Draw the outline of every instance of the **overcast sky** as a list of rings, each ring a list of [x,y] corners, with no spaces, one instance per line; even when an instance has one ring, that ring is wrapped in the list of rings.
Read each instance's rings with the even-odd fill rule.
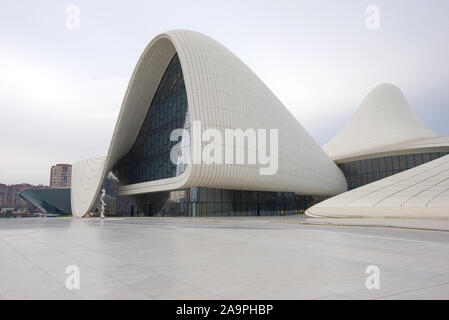
[[[0,183],[18,183],[49,184],[50,165],[57,163],[72,163],[77,160],[106,154],[127,83],[143,49],[159,33],[172,29],[190,29],[205,33],[220,42],[244,61],[267,85],[321,145],[328,141],[345,125],[370,89],[382,82],[394,83],[403,91],[410,104],[423,121],[439,135],[449,135],[449,0],[413,1],[348,1],[294,1],[229,0],[181,1],[59,1],[0,0]],[[366,10],[370,4],[379,7],[379,29],[367,29],[366,22],[369,15]],[[80,10],[79,29],[72,22],[66,9],[73,4]]]

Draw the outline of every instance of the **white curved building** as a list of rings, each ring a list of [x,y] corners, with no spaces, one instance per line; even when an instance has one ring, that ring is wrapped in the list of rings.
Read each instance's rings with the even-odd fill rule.
[[[349,190],[365,185],[441,157],[449,153],[449,136],[439,137],[424,125],[414,112],[399,89],[391,84],[380,84],[370,91],[348,124],[333,138],[323,147],[327,154],[342,170],[347,180]]]
[[[438,137],[419,120],[398,88],[389,84],[382,84],[373,89],[366,97],[350,122],[330,141],[323,148],[338,165],[345,175],[348,185],[349,191],[324,201],[308,209],[305,214],[314,217],[409,217],[432,218],[449,218],[449,140],[449,136]]]
[[[307,215],[313,217],[339,217],[402,218],[426,218],[445,219],[449,218],[449,155],[440,158],[394,175],[333,197],[313,206],[306,211]]]
[[[73,216],[82,217],[91,210],[106,175],[111,171],[118,177],[122,185],[119,193],[132,196],[137,205],[137,210],[146,215],[246,215],[287,214],[296,212],[301,203],[306,206],[315,201],[314,197],[334,195],[346,191],[347,185],[343,174],[322,149],[258,77],[235,55],[213,39],[194,31],[176,30],[161,34],[152,40],[141,56],[134,71],[124,98],[111,142],[106,157],[76,162],[73,167],[71,199]],[[278,129],[277,144],[269,143],[269,152],[276,151],[276,169],[274,174],[268,175],[261,174],[261,170],[271,164],[247,161],[239,164],[229,164],[217,161],[212,164],[195,162],[207,146],[212,145],[226,152],[233,148],[225,141],[205,141],[205,137],[194,133],[199,124],[203,130],[214,129],[224,137],[227,129],[258,130]],[[170,153],[177,141],[170,141],[170,134],[176,129],[184,129],[190,132],[190,139],[183,139],[183,152],[189,154],[192,161],[186,165],[177,165],[170,161]],[[262,149],[259,143],[254,148],[247,143],[239,146],[246,155],[250,153],[259,155]],[[262,140],[268,141],[272,136],[269,130],[265,139],[257,135],[258,143]]]

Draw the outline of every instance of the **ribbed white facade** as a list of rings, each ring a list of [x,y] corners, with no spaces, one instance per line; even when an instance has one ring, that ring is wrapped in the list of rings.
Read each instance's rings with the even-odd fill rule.
[[[189,164],[185,172],[176,177],[128,185],[121,187],[121,194],[127,195],[185,188],[196,186],[229,189],[270,191],[286,191],[307,195],[334,195],[346,191],[346,181],[340,170],[279,100],[251,70],[236,56],[216,41],[200,33],[182,30],[175,30],[160,35],[153,39],[143,53],[133,73],[121,108],[107,156],[103,159],[86,160],[74,164],[72,176],[72,211],[74,216],[82,217],[90,210],[100,189],[103,179],[114,166],[130,149],[138,134],[158,85],[171,59],[177,53],[181,64],[186,89],[191,127],[194,121],[200,121],[203,129],[214,128],[222,131],[226,129],[279,129],[279,152],[277,173],[273,175],[261,175],[259,171],[260,165]],[[202,143],[191,138],[191,149],[195,144]]]
[[[307,216],[318,217],[372,217],[382,218],[386,217],[431,218],[449,218],[449,156],[445,156],[422,165],[383,179],[344,193],[319,203],[306,211]]]

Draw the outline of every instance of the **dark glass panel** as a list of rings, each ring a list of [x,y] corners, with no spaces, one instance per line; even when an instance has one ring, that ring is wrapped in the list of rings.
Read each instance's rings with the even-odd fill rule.
[[[206,189],[207,197],[207,202],[214,202],[216,201],[214,195],[214,189],[210,189],[208,188]]]
[[[215,206],[213,202],[210,202],[206,203],[206,210],[207,210],[205,214],[207,216],[214,216],[215,214]]]
[[[386,157],[385,160],[385,166],[386,170],[391,171],[393,169],[392,164],[392,158],[390,157]]]
[[[399,170],[400,168],[400,161],[399,156],[396,156],[392,157],[393,166],[393,170]]]
[[[216,202],[220,202],[222,201],[221,190],[219,189],[214,189],[214,201]]]
[[[229,192],[231,191],[227,190],[222,190],[222,201],[224,202],[228,202],[230,201]]]
[[[361,180],[361,184],[364,185],[368,182],[367,181],[366,175],[360,175]]]
[[[415,165],[414,159],[414,155],[407,155],[407,169],[413,168]]]
[[[414,155],[415,161],[415,166],[419,166],[419,165],[423,164],[422,155],[423,154],[416,154]]]
[[[225,216],[229,216],[230,206],[230,204],[228,203],[222,203],[222,215]]]
[[[379,170],[380,172],[385,171],[386,167],[385,169],[385,159],[383,158],[379,158],[378,160],[377,158],[379,165]]]
[[[365,173],[366,165],[365,167],[366,160],[363,160],[359,161],[359,172],[357,173],[362,174],[364,171]]]
[[[372,161],[373,163],[372,159],[368,159],[367,161],[366,159],[366,172],[372,172],[373,170],[373,166]]]
[[[355,174],[359,174],[361,173],[360,162],[361,161],[357,161],[353,164],[355,164]]]
[[[207,189],[205,188],[200,188],[199,195],[199,202],[206,202],[207,200]]]
[[[402,170],[406,170],[407,168],[407,159],[405,155],[401,155],[400,157],[399,155],[400,169]]]

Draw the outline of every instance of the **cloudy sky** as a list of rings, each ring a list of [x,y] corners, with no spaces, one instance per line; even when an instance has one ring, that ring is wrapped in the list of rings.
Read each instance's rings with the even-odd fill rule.
[[[57,163],[71,163],[77,160],[106,154],[126,86],[139,56],[149,41],[159,33],[172,29],[190,29],[205,33],[223,44],[243,60],[269,87],[321,145],[333,137],[346,123],[370,89],[382,82],[394,83],[401,88],[414,110],[429,127],[440,135],[449,135],[449,101],[449,0],[413,1],[409,0],[367,1],[232,0],[222,1],[207,0],[183,1],[59,1],[0,0],[0,183],[19,183],[48,184],[50,165]],[[366,10],[370,4],[379,7],[379,29],[371,20]],[[73,19],[73,6],[79,10],[79,26]]]

